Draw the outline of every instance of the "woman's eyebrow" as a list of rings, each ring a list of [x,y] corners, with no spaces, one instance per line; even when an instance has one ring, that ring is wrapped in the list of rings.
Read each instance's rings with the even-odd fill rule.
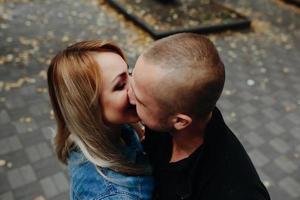
[[[123,78],[121,77],[127,76],[127,72],[125,71],[121,73],[114,78],[111,82],[113,83],[114,82],[120,77]]]

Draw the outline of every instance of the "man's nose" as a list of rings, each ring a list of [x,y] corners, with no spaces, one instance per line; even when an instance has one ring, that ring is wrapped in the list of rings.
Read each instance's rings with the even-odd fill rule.
[[[136,105],[136,103],[133,92],[132,93],[132,89],[129,85],[128,94],[128,96],[130,104],[135,105]]]
[[[133,92],[132,89],[131,85],[129,82],[129,86],[127,91],[130,104],[135,105],[136,105],[135,97]]]

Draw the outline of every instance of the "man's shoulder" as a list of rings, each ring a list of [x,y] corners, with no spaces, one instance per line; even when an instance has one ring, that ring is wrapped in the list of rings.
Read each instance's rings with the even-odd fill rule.
[[[222,173],[224,177],[232,180],[239,179],[242,177],[256,180],[260,181],[256,171],[256,170],[250,158],[242,144],[236,136],[231,130],[225,123],[221,114],[218,109],[211,125],[212,127],[208,131],[208,140],[206,145],[207,151],[204,152],[208,154],[214,159],[210,159],[212,165],[216,165],[217,167],[216,172]]]
[[[204,157],[203,162],[197,168],[200,174],[204,174],[208,180],[206,186],[212,188],[212,195],[218,195],[213,193],[214,189],[219,188],[219,194],[230,197],[229,199],[246,199],[245,194],[249,192],[258,197],[252,199],[269,199],[268,192],[262,183],[252,162],[241,142],[225,123],[219,110],[215,109],[212,120],[208,126],[205,145],[203,153]],[[263,198],[259,198],[260,195]]]
[[[250,166],[251,171],[254,167],[245,149],[240,141],[230,128],[226,124],[222,116],[220,111],[216,108],[213,113],[213,117],[210,124],[208,126],[205,138],[205,148],[208,148],[207,152],[212,156],[213,154],[216,159],[215,162],[221,162],[218,164],[224,164],[222,165],[228,164],[228,169],[244,167]],[[242,134],[244,133],[239,133]],[[225,167],[227,166],[222,166]]]
[[[221,188],[214,185],[210,186],[207,186],[205,190],[199,195],[200,196],[196,195],[191,199],[205,199],[220,200],[218,199],[227,200],[269,200],[271,199],[269,194],[265,187],[262,185],[256,185],[258,184],[252,185],[241,184],[239,185],[232,185],[224,186]]]

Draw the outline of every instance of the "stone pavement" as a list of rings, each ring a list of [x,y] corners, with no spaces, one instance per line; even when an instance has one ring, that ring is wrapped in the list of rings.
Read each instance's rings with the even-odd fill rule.
[[[69,185],[66,167],[58,162],[52,148],[52,133],[51,129],[55,128],[46,87],[46,71],[50,58],[60,49],[71,43],[85,39],[110,38],[114,40],[124,48],[132,68],[136,58],[145,46],[152,42],[151,37],[108,6],[105,1],[87,0],[0,0],[0,164],[0,200],[27,199],[37,199],[61,200],[69,198]],[[252,29],[238,32],[229,32],[209,35],[218,48],[226,66],[227,77],[224,92],[219,104],[226,121],[242,142],[254,163],[273,200],[293,200],[300,199],[300,99],[300,42],[300,9],[286,4],[279,0],[261,0],[257,1],[239,0],[220,0],[224,3],[249,17],[253,20]]]

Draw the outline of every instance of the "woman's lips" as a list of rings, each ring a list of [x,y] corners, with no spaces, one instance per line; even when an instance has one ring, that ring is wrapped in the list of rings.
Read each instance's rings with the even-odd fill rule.
[[[136,111],[136,106],[131,104],[129,104],[128,107],[128,109],[135,109]]]

